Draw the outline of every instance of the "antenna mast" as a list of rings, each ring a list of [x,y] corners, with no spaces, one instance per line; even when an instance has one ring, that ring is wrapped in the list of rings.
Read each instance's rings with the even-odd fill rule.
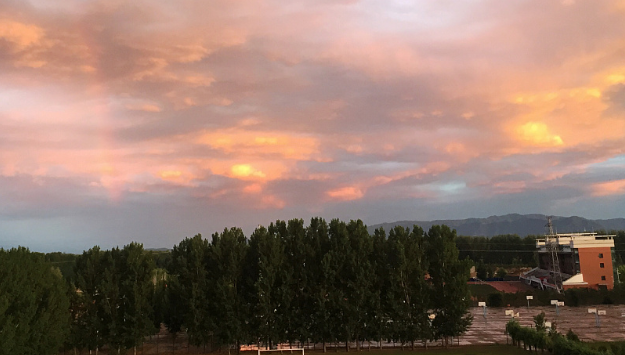
[[[547,231],[545,239],[545,244],[547,248],[551,255],[551,272],[553,276],[553,279],[557,292],[560,293],[562,289],[562,279],[559,262],[558,255],[558,251],[559,245],[557,236],[553,230],[552,220],[552,216],[547,216],[547,223],[546,227]]]

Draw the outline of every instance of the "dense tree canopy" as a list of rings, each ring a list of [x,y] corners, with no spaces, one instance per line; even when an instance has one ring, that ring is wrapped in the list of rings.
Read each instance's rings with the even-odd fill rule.
[[[397,227],[391,230],[388,238],[382,228],[370,236],[361,220],[346,222],[335,219],[329,222],[314,217],[307,227],[301,219],[272,222],[268,228],[259,226],[247,240],[240,229],[234,228],[213,235],[210,243],[199,235],[184,240],[174,248],[169,269],[170,279],[165,298],[177,309],[181,317],[167,319],[163,312],[164,320],[170,330],[185,329],[195,345],[233,346],[237,350],[244,342],[269,347],[285,342],[291,344],[311,341],[322,343],[355,343],[358,349],[363,341],[395,341],[404,344],[456,336],[463,333],[472,320],[467,313],[470,299],[466,283],[471,261],[458,259],[458,251],[455,245],[455,232],[446,227],[434,226],[426,234],[419,226],[412,229]],[[431,322],[429,317],[432,313],[437,317]]]
[[[0,354],[55,354],[60,348],[69,333],[70,316],[66,285],[60,271],[45,261],[43,256],[29,251],[23,247],[9,250],[0,249]]]
[[[308,226],[300,219],[273,222],[266,228],[260,225],[248,239],[240,228],[225,229],[208,240],[199,235],[182,240],[170,253],[145,251],[140,244],[132,243],[121,248],[102,250],[96,246],[75,257],[74,269],[63,277],[43,256],[23,249],[0,252],[0,315],[1,353],[44,353],[58,349],[61,344],[79,350],[96,351],[103,348],[122,353],[142,343],[145,337],[157,331],[163,323],[171,333],[186,332],[191,345],[238,350],[245,344],[273,347],[280,343],[299,345],[310,341],[324,345],[342,343],[349,349],[350,343],[360,348],[363,343],[391,341],[414,346],[415,342],[449,338],[463,333],[470,323],[467,281],[471,261],[459,258],[455,232],[444,226],[435,226],[426,232],[417,226],[413,228],[395,227],[388,234],[381,228],[370,235],[361,220],[347,222],[313,218]],[[68,258],[61,254],[51,254],[46,257],[50,263],[68,262]]]

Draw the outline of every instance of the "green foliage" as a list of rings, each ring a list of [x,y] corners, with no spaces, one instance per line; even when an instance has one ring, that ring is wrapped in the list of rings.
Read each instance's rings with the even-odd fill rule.
[[[472,322],[472,318],[469,313],[470,295],[466,282],[469,278],[471,263],[468,259],[458,260],[458,250],[455,243],[456,232],[445,225],[431,227],[426,236],[426,249],[429,260],[429,273],[432,279],[432,294],[430,298],[432,307],[436,316],[432,323],[434,339],[444,338],[446,342],[449,337],[460,335],[466,331]]]
[[[488,275],[488,265],[535,266],[536,262],[535,259],[536,249],[535,244],[536,236],[527,236],[522,238],[517,235],[499,235],[488,238],[486,237],[460,236],[455,239],[456,246],[459,250],[459,258],[463,259],[468,257],[476,263],[476,270],[480,279],[487,278],[483,276],[493,276],[492,272]],[[484,268],[480,268],[480,262]]]
[[[208,307],[212,304],[209,300],[208,293],[212,286],[209,281],[208,263],[209,259],[209,242],[199,234],[191,238],[186,238],[173,248],[168,271],[171,279],[168,284],[166,299],[170,301],[171,309],[165,315],[165,324],[171,332],[176,333],[181,330],[182,325],[184,324],[191,344],[199,345],[208,343],[208,334],[213,328],[212,309]],[[172,304],[174,300],[177,304]]]
[[[46,256],[21,250],[0,253],[0,331],[2,335],[0,353],[30,354],[56,351],[63,342],[66,350],[73,348],[78,352],[92,352],[105,347],[121,353],[140,344],[146,336],[159,330],[163,323],[175,338],[178,332],[185,331],[192,346],[215,345],[222,350],[226,348],[239,350],[243,343],[275,348],[278,343],[314,342],[328,343],[355,343],[358,349],[364,341],[396,341],[403,346],[417,342],[454,337],[464,333],[472,321],[468,310],[470,299],[468,285],[470,259],[459,260],[455,232],[445,226],[434,226],[426,234],[420,227],[391,229],[389,236],[380,228],[371,237],[362,221],[354,219],[348,223],[335,219],[329,223],[319,218],[313,218],[307,227],[301,219],[272,222],[267,229],[259,225],[248,241],[240,228],[232,228],[213,234],[210,242],[199,235],[184,239],[169,252],[145,251],[140,244],[132,243],[121,248],[102,250],[97,246],[75,257],[53,252]],[[58,267],[62,263],[73,265],[72,279],[64,280]],[[31,292],[23,295],[19,284],[28,279]],[[33,352],[39,341],[45,341],[49,350]],[[51,326],[59,314],[65,318],[65,325]],[[39,323],[47,325],[46,337],[41,336],[43,327]],[[29,260],[35,264],[44,266],[27,266]],[[45,264],[44,257],[55,265]],[[26,315],[15,313],[23,309]],[[38,322],[31,320],[38,314]]]
[[[503,304],[503,294],[500,292],[493,292],[495,293],[491,293],[488,295],[487,302],[488,306],[493,307],[501,307]]]
[[[546,332],[546,317],[544,312],[541,312],[541,313],[533,317],[533,322],[534,320],[535,327],[538,332]]]
[[[497,269],[495,276],[499,278],[503,278],[507,276],[507,272],[506,269],[502,268],[498,268],[500,269]]]
[[[574,333],[570,328],[566,335],[567,340],[575,342],[580,342],[580,340],[577,334],[575,333]]]
[[[45,260],[51,264],[59,269],[65,279],[70,280],[74,280],[74,269],[75,261],[78,255],[58,252],[54,252],[45,254]]]
[[[67,286],[58,269],[45,261],[42,255],[30,252],[27,248],[20,248],[8,250],[0,249],[0,354],[55,354],[60,348],[69,332],[69,301],[67,295]]]
[[[488,272],[487,268],[482,259],[480,259],[476,266],[476,275],[478,279],[483,280],[487,279],[488,277]]]
[[[521,346],[525,349],[533,350],[539,349],[543,350],[548,349],[554,355],[598,355],[603,353],[593,349],[587,345],[580,342],[576,335],[570,330],[566,337],[556,332],[550,332],[548,335],[543,329],[522,327],[516,320],[512,319],[506,325],[505,333],[512,338],[513,345]],[[534,317],[536,325],[544,324],[544,313]]]
[[[428,262],[426,255],[424,231],[416,225],[412,230],[398,226],[390,231],[387,248],[389,284],[387,290],[389,310],[389,315],[393,320],[393,329],[394,339],[399,341],[403,344],[421,340],[429,340],[434,337],[429,325],[428,312],[430,305],[429,297],[418,297],[426,294],[430,291],[425,279],[425,275],[428,268]]]
[[[226,229],[220,234],[214,233],[209,254],[209,263],[211,267],[208,271],[208,278],[211,285],[210,299],[209,303],[213,304],[212,310],[214,317],[212,328],[217,344],[236,344],[238,350],[242,341],[246,340],[247,329],[244,328],[247,316],[246,303],[243,297],[243,276],[244,266],[243,262],[246,257],[248,246],[247,241],[241,229],[237,228]],[[204,334],[199,334],[195,337],[202,335],[207,336],[206,330]],[[209,339],[202,339],[204,343]]]
[[[72,298],[72,334],[69,341],[70,346],[81,349],[94,350],[106,344],[115,349],[127,349],[141,344],[145,336],[150,334],[154,331],[152,302],[153,296],[153,261],[149,253],[145,252],[141,244],[132,243],[121,249],[117,248],[107,251],[101,251],[97,246],[85,252],[76,259],[75,272],[75,290]]]

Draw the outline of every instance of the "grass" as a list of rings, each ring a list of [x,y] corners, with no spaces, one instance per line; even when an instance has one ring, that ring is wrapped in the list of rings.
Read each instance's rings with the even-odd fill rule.
[[[469,284],[468,287],[470,291],[472,296],[476,297],[485,296],[489,295],[489,294],[498,292],[495,288],[489,285],[485,284]]]

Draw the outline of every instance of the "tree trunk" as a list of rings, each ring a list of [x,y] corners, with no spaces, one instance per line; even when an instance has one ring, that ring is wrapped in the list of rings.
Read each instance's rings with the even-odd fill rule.
[[[324,339],[322,343],[323,349],[323,353],[326,353],[327,351],[326,343]]]

